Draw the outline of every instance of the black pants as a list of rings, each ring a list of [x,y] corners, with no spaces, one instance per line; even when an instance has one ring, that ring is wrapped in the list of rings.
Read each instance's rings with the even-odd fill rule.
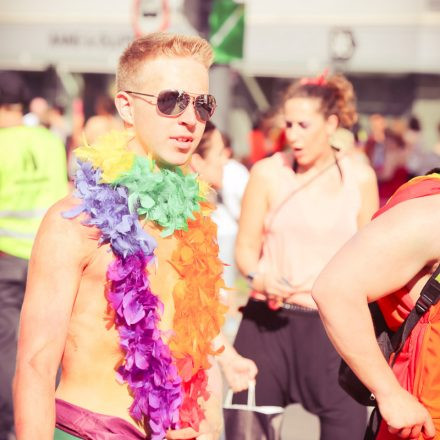
[[[9,434],[13,429],[12,381],[15,369],[17,346],[17,337],[19,317],[24,295],[27,273],[28,261],[23,259],[4,254],[0,254],[0,440],[6,440]]]
[[[340,358],[328,339],[317,311],[301,308],[270,310],[265,303],[251,299],[243,309],[243,318],[238,331],[234,346],[240,354],[254,360],[259,370],[256,380],[256,405],[265,405],[286,406],[292,403],[300,403],[305,409],[319,417],[321,429],[320,440],[362,440],[365,431],[367,418],[366,408],[358,404],[341,389],[337,381]],[[241,392],[234,397],[233,403],[246,403],[247,392]]]

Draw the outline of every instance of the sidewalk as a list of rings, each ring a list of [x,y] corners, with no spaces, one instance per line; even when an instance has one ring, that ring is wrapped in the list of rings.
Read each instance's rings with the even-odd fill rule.
[[[294,405],[287,407],[282,430],[282,440],[319,440],[319,421],[318,417],[304,410],[301,405],[298,404]]]

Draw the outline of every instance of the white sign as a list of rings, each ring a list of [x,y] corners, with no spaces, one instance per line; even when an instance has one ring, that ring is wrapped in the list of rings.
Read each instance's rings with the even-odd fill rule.
[[[0,69],[35,70],[43,70],[52,64],[60,70],[72,72],[114,73],[120,55],[134,37],[153,31],[165,30],[178,33],[197,34],[182,12],[183,0],[77,0],[73,2],[69,0],[38,0],[0,0]]]

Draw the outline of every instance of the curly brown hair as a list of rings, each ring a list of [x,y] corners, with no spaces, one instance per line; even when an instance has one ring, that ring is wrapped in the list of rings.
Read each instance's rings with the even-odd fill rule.
[[[311,98],[320,100],[320,110],[326,118],[332,115],[337,115],[339,122],[339,126],[345,128],[351,128],[358,118],[356,110],[356,98],[352,84],[342,75],[334,75],[322,81],[316,81],[304,79],[296,81],[289,86],[284,95],[283,102],[295,98]]]

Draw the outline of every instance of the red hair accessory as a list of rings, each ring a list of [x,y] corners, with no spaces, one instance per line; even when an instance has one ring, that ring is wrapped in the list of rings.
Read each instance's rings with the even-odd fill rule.
[[[322,73],[322,74],[314,78],[303,78],[300,80],[300,84],[303,85],[309,85],[324,86],[328,83],[326,78],[328,74],[328,70],[326,67]]]

